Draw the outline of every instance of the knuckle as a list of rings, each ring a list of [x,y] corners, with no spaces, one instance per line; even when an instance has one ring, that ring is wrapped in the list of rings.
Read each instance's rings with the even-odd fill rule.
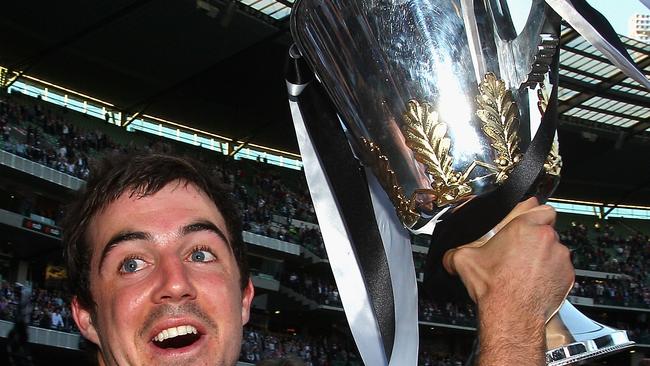
[[[567,278],[569,281],[567,282],[573,283],[575,280],[575,270],[573,266],[570,266],[567,272]]]
[[[551,243],[556,241],[557,235],[555,230],[552,226],[548,225],[540,225],[537,229],[537,234],[539,239],[544,243]]]
[[[566,246],[561,244],[559,244],[560,249],[559,249],[562,256],[565,260],[570,261],[571,259],[571,253],[570,249]]]
[[[467,247],[461,247],[454,250],[452,258],[454,266],[455,266],[456,270],[464,268],[468,266],[472,266],[474,262],[474,252],[477,248]]]
[[[571,257],[571,252],[568,247],[561,244],[558,244],[555,249],[558,256],[559,264],[561,269],[562,269],[565,276],[565,280],[567,284],[572,284],[575,279],[575,269],[572,264]]]
[[[575,281],[575,271],[573,267],[569,266],[564,272],[564,276],[562,279],[564,282],[563,287],[573,287],[573,285]]]
[[[457,248],[451,253],[451,257],[455,264],[461,264],[465,261],[467,260],[469,248],[463,247],[459,247],[461,248]]]
[[[556,211],[554,207],[547,204],[543,204],[545,205],[539,206],[541,207],[548,211],[550,213],[554,215],[556,215]]]

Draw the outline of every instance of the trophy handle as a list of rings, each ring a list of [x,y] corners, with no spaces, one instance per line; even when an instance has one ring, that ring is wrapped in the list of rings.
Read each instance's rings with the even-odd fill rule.
[[[489,0],[490,8],[492,11],[492,17],[496,26],[497,32],[501,39],[508,41],[512,41],[518,36],[512,20],[507,0]],[[533,9],[531,6],[531,14]]]
[[[548,72],[559,43],[559,31],[560,17],[546,4],[545,0],[532,0],[531,7],[528,18],[520,34],[515,30],[506,0],[488,0],[486,13],[492,20],[493,27],[492,31],[496,49],[497,58],[496,63],[500,69],[501,76],[508,86],[518,88],[522,86],[532,87],[536,84],[544,81],[544,77]]]

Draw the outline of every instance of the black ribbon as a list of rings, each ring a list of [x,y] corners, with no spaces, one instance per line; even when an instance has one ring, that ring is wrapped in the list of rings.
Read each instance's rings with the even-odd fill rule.
[[[323,88],[316,82],[310,82],[298,97],[289,98],[297,100],[304,121],[336,199],[338,207],[351,239],[352,247],[364,279],[374,314],[378,323],[387,359],[391,357],[395,334],[395,313],[392,284],[387,260],[375,215],[364,171],[354,155],[339,122],[336,112]]]

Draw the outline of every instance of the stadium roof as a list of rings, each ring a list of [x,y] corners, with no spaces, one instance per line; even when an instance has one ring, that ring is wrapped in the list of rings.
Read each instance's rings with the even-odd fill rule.
[[[106,101],[131,114],[141,112],[185,124],[203,130],[292,152],[298,152],[287,103],[284,78],[285,55],[291,41],[288,29],[288,16],[293,0],[185,0],[166,2],[147,0],[72,0],[61,2],[24,0],[5,3],[0,18],[0,33],[4,36],[0,48],[0,65]],[[622,203],[650,206],[650,166],[646,159],[650,150],[650,95],[635,82],[623,76],[571,28],[563,27],[560,80],[560,149],[564,159],[563,179],[557,193],[559,197],[599,202]],[[650,74],[650,45],[624,38],[632,58]]]
[[[559,106],[560,130],[560,149],[565,161],[564,177],[558,193],[564,197],[591,197],[615,203],[633,203],[649,205],[650,165],[643,159],[649,153],[650,109],[650,92],[623,74],[573,29],[564,24],[561,37]],[[650,45],[627,37],[621,37],[629,54],[646,75],[650,74]]]

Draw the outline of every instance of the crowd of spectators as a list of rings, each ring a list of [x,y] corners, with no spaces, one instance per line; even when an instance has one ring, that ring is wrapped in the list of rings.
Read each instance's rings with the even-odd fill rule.
[[[418,366],[460,366],[465,365],[466,358],[458,355],[449,354],[445,353],[430,351],[425,349],[421,349],[419,356]]]
[[[64,290],[50,290],[35,287],[28,291],[30,298],[26,303],[26,309],[21,310],[28,318],[28,324],[37,327],[68,332],[73,332],[78,333],[76,326],[72,318],[70,307],[69,297]],[[15,321],[20,308],[21,295],[22,287],[18,285],[13,285],[3,280],[0,286],[0,319],[11,321]]]
[[[622,277],[623,278],[609,279],[581,278],[577,279],[571,292],[571,295],[592,298],[597,304],[618,305],[628,307],[637,307],[650,308],[650,288],[639,284],[638,282]]]
[[[649,284],[650,256],[650,239],[647,235],[637,232],[626,235],[617,234],[613,225],[606,223],[590,226],[577,223],[573,223],[569,228],[560,232],[560,238],[572,251],[574,265],[577,269],[581,269],[608,273],[610,278],[603,279],[579,278],[572,291],[573,295],[593,298],[596,302],[623,306],[650,307],[650,288]]]
[[[310,275],[306,273],[291,272],[286,276],[285,280],[288,287],[303,295],[308,298],[313,300],[320,304],[331,306],[342,307],[339,292],[333,280]]]
[[[342,341],[326,337],[311,337],[298,335],[278,334],[257,330],[250,327],[245,327],[240,357],[240,361],[256,364],[259,360],[281,358],[291,356],[298,358],[304,362],[305,366],[362,366],[358,352],[350,340]]]
[[[88,159],[89,155],[96,151],[103,151],[117,147],[101,130],[85,131],[76,128],[74,124],[65,121],[62,113],[56,113],[49,109],[44,108],[41,104],[27,106],[7,100],[0,101],[0,127],[3,133],[2,142],[2,149],[13,153],[24,158],[34,161],[65,173],[83,179],[88,177],[89,170]]]
[[[645,272],[650,254],[650,238],[645,234],[638,232],[623,235],[617,234],[613,225],[606,222],[590,226],[579,223],[573,223],[569,229],[560,232],[561,241],[572,249],[575,268],[615,273],[625,273],[640,281],[647,277]]]
[[[431,300],[419,299],[419,309],[419,321],[432,322],[472,327],[476,327],[476,323],[475,306],[471,303],[459,303],[449,302],[439,303]]]
[[[326,258],[322,239],[319,230],[310,225],[297,225],[291,223],[295,220],[315,224],[316,220],[304,179],[296,173],[291,187],[286,184],[287,179],[278,174],[277,169],[261,162],[235,161],[227,157],[216,154],[192,154],[212,168],[215,175],[233,195],[240,206],[245,229],[255,233],[297,244],[303,245],[322,258]],[[170,143],[152,139],[146,146],[123,146],[113,141],[104,133],[98,130],[84,131],[65,120],[65,109],[56,109],[44,108],[41,104],[25,105],[14,101],[10,98],[0,99],[0,129],[3,135],[1,149],[84,180],[88,177],[90,160],[99,156],[121,150],[145,149],[169,152],[174,149]],[[271,219],[276,215],[283,218],[285,222],[275,222]]]
[[[301,360],[305,366],[359,366],[363,363],[354,344],[349,338],[344,341],[326,337],[311,337],[292,334],[279,334],[257,330],[251,327],[245,327],[242,346],[240,354],[240,361],[254,364],[262,360],[269,359],[292,358]],[[423,347],[420,351],[418,359],[418,366],[460,366],[464,365],[466,358],[461,356],[433,350]]]

